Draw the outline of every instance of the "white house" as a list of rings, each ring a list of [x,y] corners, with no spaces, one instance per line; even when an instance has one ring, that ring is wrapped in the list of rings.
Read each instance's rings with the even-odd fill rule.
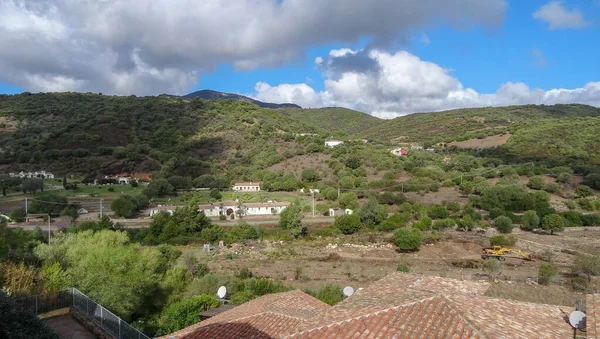
[[[118,177],[117,180],[118,184],[127,185],[131,183],[131,178],[129,177]]]
[[[292,204],[289,202],[274,202],[270,201],[265,203],[243,203],[244,211],[244,215],[250,216],[257,215],[278,215],[289,206]]]
[[[353,214],[353,210],[349,209],[345,209],[345,210],[338,208],[330,208],[329,211],[329,216],[336,216],[334,217],[340,216],[347,215],[351,215]]]
[[[260,191],[260,183],[248,182],[244,182],[246,183],[235,183],[232,189],[235,191],[242,192],[256,192]]]
[[[160,206],[152,207],[150,210],[149,214],[151,217],[159,213],[164,212],[168,213],[168,214],[172,215],[174,212],[179,206],[167,205],[163,205],[165,206],[158,205]]]
[[[328,148],[333,148],[341,144],[343,144],[343,141],[335,140],[327,140],[329,141],[325,141],[325,147]]]
[[[218,217],[223,215],[230,219],[234,219],[238,208],[238,203],[234,201],[225,201],[212,204],[203,204],[199,205],[199,211],[202,211],[208,217]]]
[[[50,179],[54,179],[54,174],[44,171],[26,172],[22,171],[18,173],[11,172],[9,175],[10,177],[27,178],[31,178]]]

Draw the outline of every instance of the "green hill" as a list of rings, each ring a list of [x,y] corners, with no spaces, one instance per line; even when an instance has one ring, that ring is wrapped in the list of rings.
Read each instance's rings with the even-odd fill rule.
[[[90,176],[126,172],[149,172],[164,169],[180,175],[189,175],[193,177],[206,173],[222,173],[226,169],[239,175],[244,172],[267,167],[295,154],[304,152],[306,140],[296,141],[293,133],[318,132],[315,128],[272,110],[262,108],[247,102],[234,102],[230,100],[210,101],[200,99],[186,100],[169,96],[147,97],[123,97],[76,93],[45,93],[35,94],[25,93],[18,95],[0,95],[0,171],[44,169],[62,174],[69,173],[82,173]]]
[[[342,131],[348,134],[357,134],[369,128],[376,126],[384,121],[365,113],[344,108],[336,107],[327,107],[329,108],[307,109],[298,109],[288,108],[278,110],[284,114],[291,117],[308,125],[323,129],[330,133]]]
[[[433,143],[457,141],[483,137],[517,129],[524,124],[533,121],[539,121],[543,119],[552,119],[582,117],[600,117],[600,109],[592,106],[573,104],[568,105],[533,105],[460,109],[448,111],[431,113],[421,113],[408,115],[382,122],[377,125],[362,131],[360,135],[368,138],[386,141]]]

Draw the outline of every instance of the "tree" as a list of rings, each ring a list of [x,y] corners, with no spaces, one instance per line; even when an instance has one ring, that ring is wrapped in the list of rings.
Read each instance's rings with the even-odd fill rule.
[[[422,243],[421,231],[413,228],[398,228],[394,233],[394,240],[399,249],[405,251],[412,251],[420,248]]]
[[[30,205],[29,213],[59,215],[68,202],[67,198],[53,193],[46,193],[37,195]]]
[[[378,225],[387,218],[387,207],[381,206],[378,203],[377,199],[371,197],[366,204],[361,207],[358,213],[360,220],[365,226],[369,227],[373,227]]]
[[[538,273],[538,283],[542,285],[548,285],[552,280],[558,273],[558,270],[556,266],[552,264],[548,263],[544,263],[540,265]]]
[[[359,168],[361,165],[361,158],[357,157],[359,156],[351,155],[346,159],[345,164],[348,168],[355,169]]]
[[[475,226],[475,222],[470,214],[466,214],[459,220],[458,221],[458,229],[466,231],[471,231]]]
[[[166,196],[173,195],[176,189],[165,179],[158,179],[151,182],[144,191],[145,195],[150,198],[158,197],[162,197]]]
[[[319,180],[319,175],[316,169],[312,168],[305,168],[302,172],[302,180],[308,182],[314,182]]]
[[[352,234],[358,231],[361,227],[361,222],[360,218],[356,213],[351,215],[344,215],[336,217],[334,223],[334,227],[338,228],[343,234]]]
[[[572,180],[572,176],[570,173],[564,172],[562,172],[557,175],[557,181],[564,184],[569,184]]]
[[[61,211],[60,215],[63,216],[69,217],[72,223],[76,221],[79,216],[78,212],[77,211],[77,207],[73,205],[69,205],[64,208]]]
[[[288,229],[297,228],[302,225],[302,215],[301,210],[300,203],[297,199],[296,201],[286,208],[280,213],[280,225],[282,229]]]
[[[583,198],[595,195],[595,193],[593,189],[586,185],[581,185],[576,188],[575,192],[577,196]]]
[[[68,285],[77,288],[99,303],[112,310],[118,315],[128,320],[134,312],[144,309],[143,304],[146,298],[152,298],[156,291],[157,283],[164,272],[160,272],[160,253],[154,248],[144,248],[136,243],[130,243],[129,237],[126,232],[119,232],[104,230],[95,233],[88,231],[58,235],[53,238],[52,244],[39,244],[35,251],[44,264],[51,264],[58,261],[64,269],[68,280]]]
[[[534,177],[530,177],[527,186],[531,188],[532,189],[538,190],[542,190],[545,188],[546,184],[545,179],[541,176],[532,176]]]
[[[418,222],[414,223],[413,223],[412,227],[419,230],[428,230],[432,228],[433,222],[431,218],[427,217],[422,217]]]
[[[542,229],[548,231],[550,231],[551,235],[555,232],[559,232],[563,231],[566,224],[566,220],[564,218],[557,214],[551,214],[544,216],[542,220]]]
[[[537,214],[534,210],[530,210],[526,212],[525,212],[521,220],[522,225],[522,229],[526,230],[531,231],[535,229],[539,226],[540,220],[539,216]]]
[[[358,208],[358,198],[356,194],[354,193],[342,193],[340,196],[339,203],[341,208],[354,210]]]
[[[125,218],[129,218],[133,216],[136,210],[136,207],[132,201],[128,199],[123,197],[119,197],[111,203],[111,208],[117,216]]]
[[[10,217],[10,219],[16,222],[22,222],[26,220],[26,213],[24,208],[20,207],[12,210],[9,217]]]
[[[222,196],[219,189],[218,188],[214,188],[210,190],[210,195],[211,199],[215,200],[216,201],[220,201],[222,198]]]
[[[21,186],[22,184],[22,189],[24,194],[31,193],[35,193],[38,191],[43,191],[43,180],[34,178],[23,179]]]
[[[59,335],[42,320],[41,320],[33,313],[18,305],[10,298],[4,295],[4,293],[0,293],[0,333],[2,338],[21,339],[37,338],[60,339]]]
[[[430,207],[427,211],[427,215],[431,218],[436,219],[442,219],[446,218],[450,216],[448,211],[444,206],[440,205],[435,205]]]
[[[171,305],[163,310],[158,321],[159,328],[156,335],[166,335],[194,324],[198,322],[198,314],[209,309],[217,307],[220,305],[220,301],[216,297],[203,294],[201,295],[192,297],[192,298],[171,304]]]
[[[493,220],[493,225],[499,232],[503,233],[508,234],[512,232],[514,226],[511,219],[505,216],[500,216]]]
[[[585,176],[584,179],[583,184],[595,189],[600,189],[600,173],[593,173]]]

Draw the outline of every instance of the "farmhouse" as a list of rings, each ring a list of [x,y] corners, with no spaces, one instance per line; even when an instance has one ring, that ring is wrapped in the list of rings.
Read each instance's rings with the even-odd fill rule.
[[[507,338],[573,338],[573,330],[565,318],[565,307],[493,298],[484,295],[490,286],[489,282],[468,281],[395,272],[364,288],[360,288],[352,295],[334,306],[330,306],[299,290],[266,295],[225,311],[177,332],[167,335],[161,338],[191,339],[200,338],[360,338],[478,338],[494,339]],[[591,295],[588,299],[588,338],[598,331],[597,316],[600,299]]]
[[[149,215],[152,216],[159,213],[164,212],[169,214],[172,215],[177,208],[181,206],[167,205],[158,205],[160,206],[152,207],[150,210]]]
[[[238,210],[238,203],[234,201],[224,201],[219,203],[209,204],[203,204],[199,205],[199,211],[202,211],[208,217],[218,217],[223,215],[231,219],[235,218],[236,211]]]
[[[263,203],[244,203],[240,205],[235,201],[224,201],[219,203],[209,204],[203,204],[199,205],[199,211],[203,211],[207,217],[215,217],[226,216],[227,219],[235,219],[238,215],[245,216],[274,215],[279,214],[291,204],[288,202],[275,202],[271,201]]]
[[[290,202],[274,202],[270,201],[265,203],[243,203],[244,211],[244,215],[250,216],[257,215],[275,215],[279,214],[291,204]]]
[[[244,182],[246,183],[235,183],[232,189],[235,191],[242,192],[256,192],[260,191],[260,183],[248,182]]]
[[[335,140],[327,140],[329,141],[325,141],[325,147],[328,148],[333,148],[339,145],[343,144],[343,141]]]
[[[391,150],[391,153],[396,156],[404,156],[408,154],[409,150],[406,148],[398,148]]]
[[[54,174],[45,171],[27,172],[22,171],[18,173],[11,172],[13,173],[9,173],[10,178],[11,177],[26,178],[31,178],[50,179],[54,179]]]
[[[349,215],[353,214],[353,210],[349,209],[345,209],[335,208],[330,208],[329,211],[329,216],[334,216],[334,217],[338,216]]]

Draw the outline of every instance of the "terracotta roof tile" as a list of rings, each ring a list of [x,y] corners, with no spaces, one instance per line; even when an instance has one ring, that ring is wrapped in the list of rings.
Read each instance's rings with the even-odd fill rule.
[[[587,334],[588,338],[600,338],[600,294],[591,294],[587,296],[586,303],[586,313],[587,317],[586,322],[586,326]]]

